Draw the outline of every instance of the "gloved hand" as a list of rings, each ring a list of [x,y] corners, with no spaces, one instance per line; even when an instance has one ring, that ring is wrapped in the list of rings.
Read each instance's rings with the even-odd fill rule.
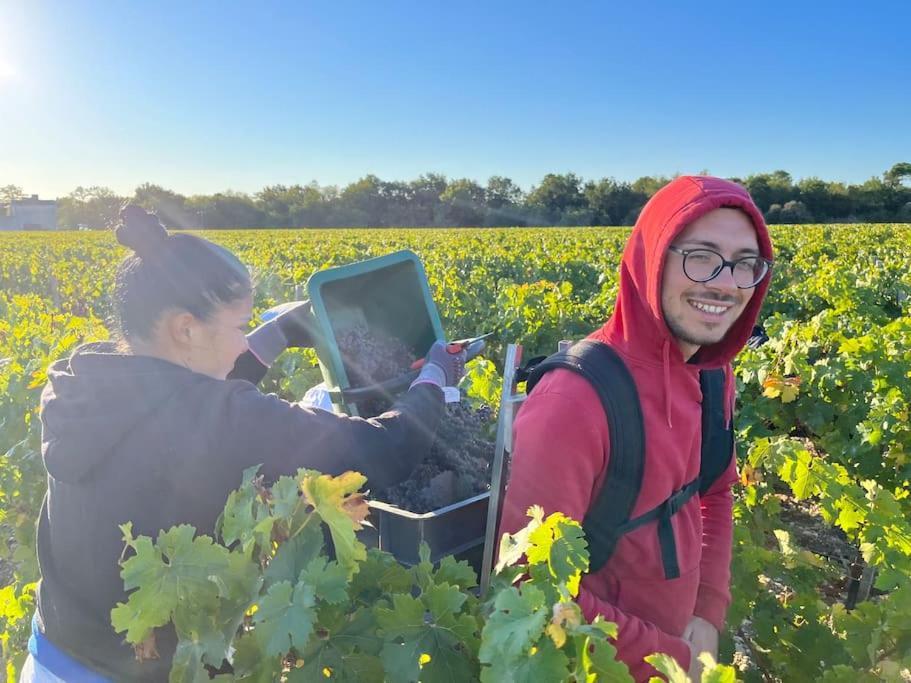
[[[440,387],[449,386],[456,386],[463,376],[465,371],[466,351],[462,349],[452,352],[447,344],[441,341],[436,341],[431,347],[419,374],[411,386],[421,383],[433,383]]]
[[[270,366],[282,351],[288,348],[305,347],[313,347],[313,321],[311,313],[311,305],[309,301],[287,302],[277,308],[277,314],[248,334],[247,339],[250,350],[264,366]]]

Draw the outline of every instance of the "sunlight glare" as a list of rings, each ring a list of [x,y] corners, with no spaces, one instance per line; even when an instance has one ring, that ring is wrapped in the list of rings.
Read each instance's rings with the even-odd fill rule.
[[[0,83],[13,80],[16,76],[16,71],[12,65],[1,57],[0,58]]]

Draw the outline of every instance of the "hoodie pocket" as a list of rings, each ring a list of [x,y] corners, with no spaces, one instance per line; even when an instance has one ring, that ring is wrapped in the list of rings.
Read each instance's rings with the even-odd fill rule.
[[[683,573],[676,579],[639,578],[629,575],[617,578],[617,606],[623,611],[652,623],[666,633],[680,637],[695,608],[700,573],[698,566]]]

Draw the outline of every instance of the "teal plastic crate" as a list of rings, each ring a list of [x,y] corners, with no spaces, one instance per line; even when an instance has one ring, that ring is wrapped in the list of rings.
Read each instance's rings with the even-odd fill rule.
[[[364,324],[371,330],[401,340],[411,349],[416,358],[424,356],[434,341],[445,339],[438,312],[431,295],[424,268],[418,256],[409,250],[403,250],[372,259],[319,271],[311,276],[307,284],[314,317],[322,335],[316,340],[316,349],[324,379],[330,390],[336,409],[350,415],[358,415],[357,401],[372,393],[385,392],[394,394],[407,388],[416,373],[411,372],[376,387],[357,390],[350,386],[349,373],[338,347],[339,336],[358,324]]]

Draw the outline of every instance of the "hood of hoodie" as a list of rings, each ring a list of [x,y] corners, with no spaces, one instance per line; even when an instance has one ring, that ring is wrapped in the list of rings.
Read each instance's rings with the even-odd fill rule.
[[[119,353],[112,342],[98,342],[80,347],[68,358],[56,362],[48,369],[48,381],[41,398],[42,453],[48,473],[58,481],[76,482],[86,477],[116,453],[118,445],[139,425],[153,418],[174,395],[205,378],[185,368],[157,358]]]
[[[628,355],[642,361],[664,364],[684,362],[682,354],[664,319],[661,293],[663,275],[668,248],[680,232],[697,219],[716,209],[725,207],[740,208],[751,220],[756,232],[760,255],[772,259],[772,244],[762,215],[744,188],[730,181],[706,176],[681,176],[659,190],[644,207],[627,243],[622,259],[619,291],[614,313],[596,335],[623,349]],[[756,287],[753,295],[737,320],[719,342],[701,348],[690,364],[700,368],[725,367],[745,345],[757,320],[770,280],[768,276]]]

